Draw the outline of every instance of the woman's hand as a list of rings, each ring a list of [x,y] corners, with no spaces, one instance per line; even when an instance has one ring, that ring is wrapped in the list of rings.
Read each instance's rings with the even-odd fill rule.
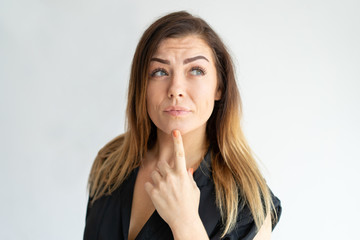
[[[165,161],[160,160],[157,165],[158,169],[151,173],[152,183],[149,182],[145,183],[145,188],[151,199],[158,213],[170,227],[173,233],[175,239],[192,239],[196,236],[201,237],[198,239],[208,239],[207,234],[198,213],[200,196],[200,192],[193,178],[193,170],[191,169],[187,170],[184,149],[182,139],[179,130],[175,130],[172,132],[174,144],[174,167],[172,167]]]

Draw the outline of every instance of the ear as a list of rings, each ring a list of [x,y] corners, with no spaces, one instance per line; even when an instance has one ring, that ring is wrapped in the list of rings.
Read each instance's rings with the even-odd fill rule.
[[[221,88],[218,88],[215,94],[215,100],[217,101],[221,99],[222,93],[220,89]]]

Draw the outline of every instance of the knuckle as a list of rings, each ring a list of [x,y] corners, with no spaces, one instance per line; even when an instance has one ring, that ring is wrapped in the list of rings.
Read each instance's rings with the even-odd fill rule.
[[[177,151],[176,153],[176,157],[184,157],[184,152],[182,151]]]
[[[153,196],[157,195],[158,192],[156,188],[152,188],[150,191],[150,195]]]
[[[174,177],[173,174],[169,174],[165,176],[165,181],[169,183],[172,183],[174,181]]]
[[[159,182],[159,183],[158,187],[160,191],[166,191],[167,187],[165,182],[163,181]]]
[[[159,173],[155,170],[151,173],[151,178],[154,180],[158,178]]]

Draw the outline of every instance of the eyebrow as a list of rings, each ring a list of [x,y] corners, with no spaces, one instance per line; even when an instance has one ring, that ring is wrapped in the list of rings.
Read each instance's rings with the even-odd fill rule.
[[[183,64],[187,64],[194,61],[201,59],[203,59],[207,61],[208,63],[209,61],[206,57],[199,55],[200,56],[191,57],[193,58],[188,58],[183,61]],[[150,62],[151,61],[155,61],[165,64],[170,65],[170,61],[168,60],[166,60],[158,58],[151,58]]]
[[[195,61],[199,59],[203,59],[207,61],[208,63],[209,61],[206,57],[199,55],[201,56],[192,57],[194,58],[189,58],[184,60],[183,64],[187,64],[191,62]]]
[[[170,61],[168,60],[166,60],[158,58],[151,58],[150,62],[151,61],[155,61],[165,64],[170,65]]]

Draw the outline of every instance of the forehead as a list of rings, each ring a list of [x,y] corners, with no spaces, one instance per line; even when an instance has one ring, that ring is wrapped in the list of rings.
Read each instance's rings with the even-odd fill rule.
[[[178,38],[168,38],[161,41],[154,55],[154,56],[158,57],[170,55],[175,54],[179,56],[189,57],[189,55],[200,54],[206,55],[212,59],[213,59],[213,55],[212,51],[207,42],[197,36],[192,35]]]

